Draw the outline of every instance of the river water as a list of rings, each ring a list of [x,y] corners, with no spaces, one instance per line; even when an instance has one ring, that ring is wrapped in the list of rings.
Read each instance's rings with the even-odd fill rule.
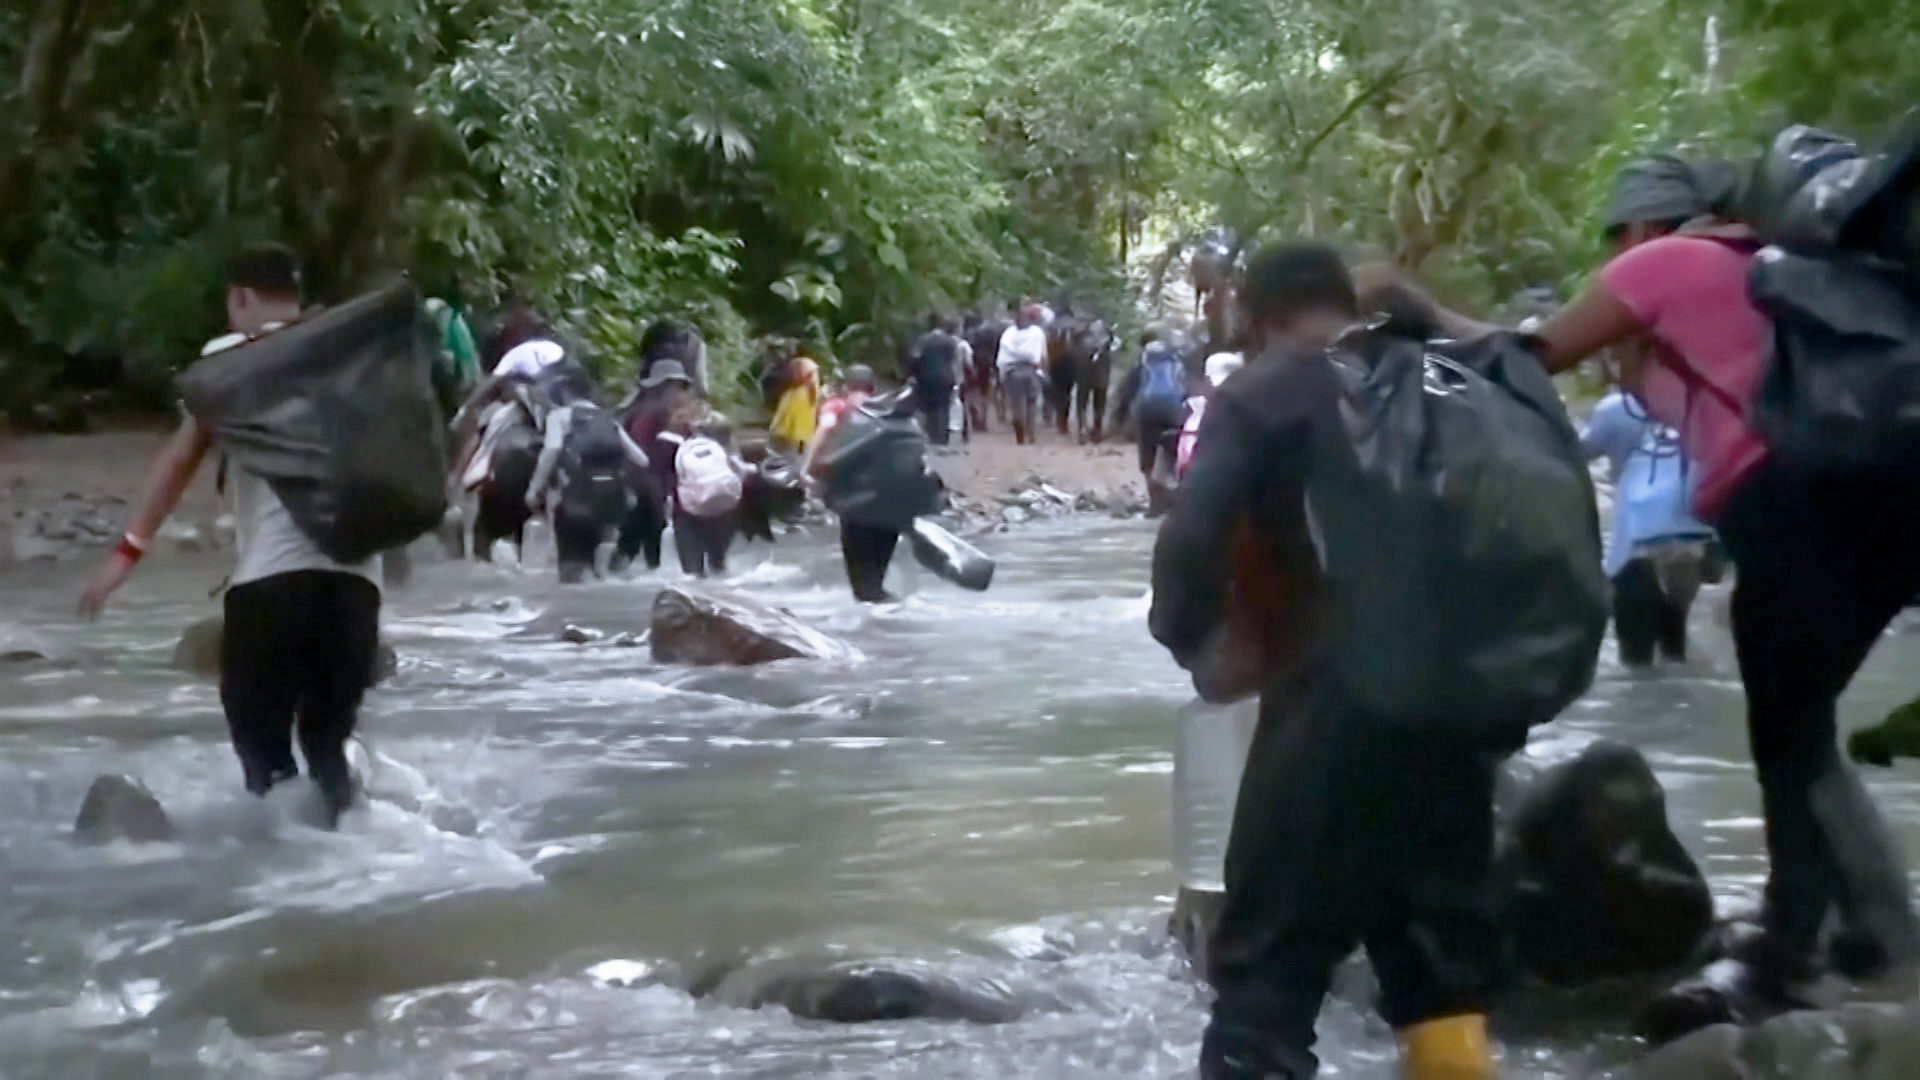
[[[370,698],[362,721],[377,799],[329,835],[301,825],[302,791],[260,803],[241,795],[214,688],[168,670],[171,644],[226,568],[219,556],[149,566],[102,625],[82,629],[69,615],[82,567],[16,571],[0,582],[0,647],[35,646],[58,662],[0,670],[0,923],[0,1075],[8,1080],[169,1077],[861,1077],[1190,1077],[1205,1004],[1162,932],[1171,900],[1167,809],[1174,711],[1188,696],[1182,676],[1145,633],[1149,524],[1086,519],[1036,524],[982,541],[1001,564],[993,590],[969,595],[905,568],[902,604],[862,610],[847,597],[835,550],[819,538],[743,549],[735,583],[854,643],[866,656],[849,666],[778,665],[749,672],[667,670],[636,648],[558,641],[565,625],[640,632],[660,575],[563,591],[547,570],[432,563],[389,603],[385,630],[403,658],[398,678]],[[1603,735],[1643,746],[1669,790],[1672,816],[1724,900],[1751,899],[1763,873],[1756,793],[1746,766],[1738,681],[1712,592],[1696,612],[1696,658],[1655,678],[1626,676],[1608,656],[1594,693],[1536,737],[1528,753],[1551,760]],[[995,1026],[929,1020],[835,1027],[744,1007],[739,993],[688,993],[719,962],[745,957],[751,972],[830,958],[880,958],[976,981],[1031,1004],[1023,1019]],[[179,843],[81,848],[69,840],[72,815],[94,774],[125,771],[145,779],[183,827]],[[1361,1007],[1336,999],[1322,1020],[1325,1076],[1392,1077],[1393,1040]],[[1621,1039],[1600,1029],[1509,1044],[1505,1076],[1576,1076],[1621,1059]],[[1912,692],[1915,639],[1890,637],[1843,705],[1848,724],[1871,723]],[[1872,778],[1910,850],[1920,841],[1920,786],[1909,769]]]

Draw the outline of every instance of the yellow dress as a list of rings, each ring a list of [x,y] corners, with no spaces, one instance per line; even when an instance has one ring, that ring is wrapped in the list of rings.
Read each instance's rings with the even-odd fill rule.
[[[812,442],[816,428],[820,387],[817,364],[802,356],[792,361],[795,369],[788,389],[781,395],[770,423],[770,436],[798,451],[803,450]]]

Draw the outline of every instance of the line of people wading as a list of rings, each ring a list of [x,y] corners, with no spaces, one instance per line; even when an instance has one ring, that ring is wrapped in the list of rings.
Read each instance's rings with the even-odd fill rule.
[[[1736,575],[1731,615],[1772,864],[1762,909],[1701,973],[1655,998],[1641,1022],[1653,1040],[1809,1005],[1819,981],[1912,980],[1920,943],[1904,868],[1873,805],[1837,749],[1835,703],[1890,620],[1920,592],[1919,313],[1907,283],[1920,258],[1913,137],[1876,153],[1795,127],[1746,167],[1661,158],[1628,169],[1605,224],[1616,251],[1573,303],[1519,332],[1450,312],[1391,265],[1348,266],[1334,249],[1298,242],[1262,250],[1237,284],[1243,338],[1208,358],[1198,380],[1152,335],[1120,398],[1141,429],[1143,471],[1170,441],[1183,481],[1154,548],[1151,629],[1211,703],[1259,698],[1259,721],[1240,790],[1207,974],[1217,992],[1201,1053],[1206,1080],[1312,1077],[1314,1027],[1337,963],[1363,945],[1381,981],[1380,1012],[1401,1035],[1408,1073],[1420,1080],[1493,1076],[1485,1019],[1500,941],[1488,898],[1499,764],[1589,687],[1609,618],[1628,664],[1685,655],[1685,607],[1723,549]],[[478,554],[549,512],[564,577],[592,574],[592,549],[611,535],[620,560],[658,565],[669,520],[688,573],[721,571],[735,534],[759,532],[818,476],[840,518],[850,581],[860,600],[876,600],[899,537],[939,503],[938,477],[896,450],[985,423],[992,393],[1024,442],[1043,398],[1064,432],[1081,367],[1050,363],[1056,340],[1110,356],[1113,336],[1095,319],[1055,333],[1040,305],[1022,304],[1007,324],[935,322],[909,355],[910,399],[892,408],[861,368],[824,404],[817,364],[789,356],[773,384],[774,440],[793,457],[748,462],[704,403],[708,364],[697,333],[670,323],[648,331],[632,396],[606,408],[562,339],[523,311],[510,318],[447,440],[433,396],[441,350],[406,285],[317,313],[304,310],[292,256],[266,249],[239,258],[227,275],[229,330],[181,380],[186,419],[154,463],[119,544],[84,592],[82,612],[97,616],[211,450],[236,501],[241,554],[226,594],[221,696],[248,789],[261,794],[295,773],[294,735],[334,822],[353,799],[343,749],[377,654],[381,555],[435,528],[450,498],[471,499]],[[1577,432],[1548,378],[1602,352],[1613,356],[1620,390]],[[1588,461],[1608,457],[1619,490],[1613,543],[1603,546]]]
[[[778,524],[796,522],[815,491],[839,520],[849,582],[863,603],[889,600],[883,584],[899,540],[911,533],[916,558],[949,581],[979,591],[991,581],[991,561],[925,519],[944,506],[944,486],[927,461],[927,440],[909,401],[882,395],[870,369],[850,367],[841,390],[823,402],[811,360],[776,409],[772,446],[736,447],[731,422],[709,404],[706,345],[691,326],[663,320],[643,334],[638,375],[625,401],[606,405],[576,346],[522,305],[513,305],[483,351],[459,311],[401,281],[334,308],[307,306],[295,254],[271,245],[246,251],[230,262],[225,279],[228,333],[211,341],[179,381],[184,419],[151,465],[116,546],[82,593],[81,614],[94,619],[128,578],[208,456],[217,456],[220,491],[233,499],[239,562],[224,587],[219,690],[247,790],[259,795],[300,774],[296,740],[332,828],[356,798],[345,752],[364,693],[377,679],[382,589],[406,573],[406,545],[436,530],[483,561],[505,540],[519,556],[530,521],[549,520],[562,583],[600,577],[597,552],[611,540],[610,568],[659,567],[670,526],[682,571],[699,579],[723,573],[738,538],[774,541]]]

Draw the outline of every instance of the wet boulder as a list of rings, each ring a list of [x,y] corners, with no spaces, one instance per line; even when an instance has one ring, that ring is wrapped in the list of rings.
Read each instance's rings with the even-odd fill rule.
[[[1792,1012],[1745,1029],[1726,1024],[1709,1028],[1656,1049],[1638,1064],[1634,1074],[1640,1080],[1897,1080],[1920,1075],[1920,1005],[1855,1004],[1832,1010]]]
[[[1894,709],[1881,723],[1853,731],[1846,740],[1849,757],[1860,763],[1890,768],[1897,757],[1920,757],[1920,697]]]
[[[1546,770],[1519,794],[1496,859],[1497,902],[1513,960],[1524,975],[1559,987],[1672,970],[1700,957],[1713,928],[1713,901],[1704,875],[1669,827],[1663,788],[1642,756],[1631,747],[1603,740],[1590,745],[1577,757]]]
[[[840,1024],[856,1024],[912,1020],[939,1020],[986,1024],[1010,1023],[1042,1004],[993,978],[938,973],[912,961],[858,960],[825,961],[816,965],[794,961],[781,963],[772,970],[736,958],[720,964],[694,980],[688,991],[694,996],[752,1009],[781,1008],[801,1019]]]
[[[922,1019],[958,1021],[981,1024],[1003,1024],[1019,1019],[1026,1011],[1021,1001],[1004,985],[984,980],[964,981],[936,974],[854,963],[817,971],[776,976],[757,988],[751,998],[752,1008],[782,1007],[798,1018],[846,1024]]]
[[[660,662],[701,666],[720,665],[749,666],[790,659],[849,660],[860,655],[852,647],[805,625],[792,615],[742,596],[668,587],[660,592],[652,605],[650,641],[653,659]]]
[[[147,843],[170,840],[174,835],[173,825],[158,799],[140,782],[128,776],[104,774],[95,779],[86,794],[74,825],[75,837],[83,842],[97,844],[124,841]]]
[[[203,678],[218,679],[221,673],[221,651],[224,621],[222,614],[217,613],[196,621],[188,626],[175,646],[171,662],[173,669]],[[396,674],[398,666],[397,654],[390,644],[381,642],[372,685],[377,685]]]

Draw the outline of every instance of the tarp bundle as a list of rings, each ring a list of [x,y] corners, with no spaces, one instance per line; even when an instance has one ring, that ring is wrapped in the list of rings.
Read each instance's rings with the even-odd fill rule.
[[[1609,586],[1602,573],[1599,523],[1590,476],[1565,409],[1524,336],[1503,333],[1467,342],[1427,343],[1371,329],[1348,333],[1331,351],[1343,392],[1343,430],[1350,453],[1317,453],[1308,484],[1309,512],[1325,572],[1335,662],[1352,694],[1367,708],[1426,729],[1511,747],[1523,742],[1527,728],[1550,720],[1590,686],[1609,614]]]
[[[403,282],[323,312],[251,342],[201,359],[180,377],[179,388],[186,408],[235,466],[266,479],[299,526],[328,557],[351,564],[406,543],[437,527],[444,514],[447,459],[445,424],[434,388],[435,338],[412,286]]]

